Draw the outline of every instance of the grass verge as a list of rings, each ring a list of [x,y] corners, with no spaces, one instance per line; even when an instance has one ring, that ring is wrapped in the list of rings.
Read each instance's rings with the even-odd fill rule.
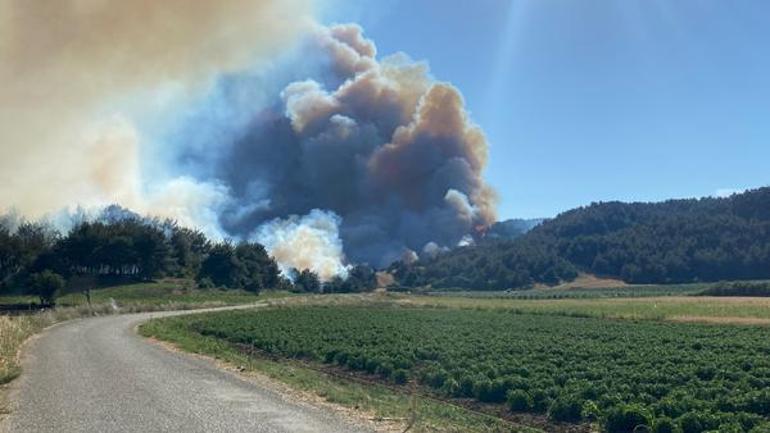
[[[293,390],[300,391],[305,399],[313,400],[320,399],[335,406],[354,411],[358,415],[363,414],[383,430],[404,431],[405,426],[410,425],[409,432],[511,432],[534,433],[540,430],[524,426],[516,426],[492,416],[476,413],[461,407],[421,396],[408,395],[385,386],[369,383],[361,383],[326,373],[294,361],[276,361],[260,357],[249,356],[226,342],[210,337],[200,335],[189,329],[183,317],[153,319],[139,327],[140,335],[172,343],[178,348],[188,352],[209,356],[244,371],[256,373],[289,386]]]
[[[95,290],[92,296],[93,304],[90,308],[85,302],[85,297],[78,294],[65,295],[56,309],[21,315],[0,316],[0,386],[9,383],[21,373],[18,356],[20,348],[29,337],[56,323],[68,320],[96,315],[158,311],[193,310],[251,303],[290,296],[288,292],[266,291],[257,296],[252,293],[236,291],[232,292],[215,290],[186,290],[168,283],[145,283]],[[22,298],[16,297],[0,298],[0,303],[4,300],[16,302]]]

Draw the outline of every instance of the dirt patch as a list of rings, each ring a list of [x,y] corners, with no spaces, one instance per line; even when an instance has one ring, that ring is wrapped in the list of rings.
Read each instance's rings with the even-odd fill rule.
[[[681,315],[683,316],[675,316],[668,319],[669,321],[685,323],[702,323],[725,324],[741,325],[764,326],[770,326],[770,319],[750,317],[734,317],[724,316],[726,317],[710,316]]]
[[[536,285],[534,288],[544,290],[574,290],[579,289],[583,290],[600,289],[605,289],[622,288],[630,285],[621,280],[610,278],[604,278],[589,274],[580,274],[575,280],[555,286]]]
[[[734,304],[746,304],[764,306],[770,307],[770,298],[766,297],[739,297],[699,296],[661,296],[642,299],[641,302],[648,301],[657,301],[661,302],[670,301],[674,301],[678,303],[692,303],[692,304],[713,302],[711,303]],[[628,299],[615,299],[612,301],[628,301]]]

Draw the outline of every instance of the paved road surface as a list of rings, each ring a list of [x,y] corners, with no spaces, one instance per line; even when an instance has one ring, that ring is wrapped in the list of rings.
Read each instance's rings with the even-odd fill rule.
[[[96,318],[71,322],[52,328],[30,344],[23,359],[24,373],[12,385],[11,398],[12,414],[0,428],[0,432],[17,433],[60,433],[77,432],[110,433],[137,432],[231,433],[288,432],[364,432],[363,428],[354,426],[323,410],[290,402],[274,392],[264,389],[217,368],[212,362],[169,351],[146,341],[135,333],[135,326],[145,320],[170,313],[147,313]]]

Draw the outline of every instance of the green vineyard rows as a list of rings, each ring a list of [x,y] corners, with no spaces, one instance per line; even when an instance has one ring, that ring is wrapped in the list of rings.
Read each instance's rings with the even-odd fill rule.
[[[692,433],[705,432],[767,432],[770,412],[770,331],[763,327],[684,324],[513,314],[509,312],[441,309],[406,309],[382,307],[303,307],[251,312],[213,313],[189,319],[192,331],[239,344],[246,344],[275,355],[336,365],[396,384],[414,382],[445,398],[471,399],[506,405],[509,411],[542,414],[554,421],[575,422],[599,422],[607,432],[647,431]]]

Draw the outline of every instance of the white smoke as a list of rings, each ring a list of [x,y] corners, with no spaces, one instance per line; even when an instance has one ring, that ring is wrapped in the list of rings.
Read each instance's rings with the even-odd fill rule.
[[[312,27],[313,0],[197,0],[130,1],[116,0],[62,0],[50,1],[0,0],[0,178],[0,211],[14,207],[32,219],[77,203],[87,207],[119,201],[126,207],[136,207],[143,199],[141,192],[144,183],[139,168],[143,149],[125,105],[141,93],[140,112],[148,112],[162,97],[159,90],[169,85],[182,88],[181,95],[204,91],[210,79],[224,73],[238,72],[276,55],[295,42],[297,36]]]
[[[115,203],[143,215],[174,219],[182,225],[199,228],[212,238],[254,239],[264,244],[286,272],[292,267],[315,270],[324,280],[348,274],[347,259],[381,266],[405,253],[411,261],[424,245],[430,254],[479,233],[495,220],[495,195],[481,177],[487,158],[487,142],[480,128],[471,121],[458,88],[433,80],[427,65],[400,54],[378,59],[375,45],[355,23],[324,27],[313,22],[314,0],[161,1],[77,0],[40,1],[0,0],[0,212],[14,207],[27,218],[46,216],[61,228],[95,216],[107,205]],[[253,75],[263,77],[252,90],[223,92],[221,103],[207,104],[206,95],[221,83]],[[199,103],[203,114],[179,137],[172,124]],[[278,78],[267,73],[287,55],[286,69],[276,68]]]
[[[253,236],[254,240],[264,245],[270,255],[274,257],[279,264],[284,275],[288,275],[290,270],[294,268],[301,270],[308,269],[318,274],[322,281],[327,281],[336,276],[347,277],[348,268],[345,264],[342,242],[339,237],[339,230],[340,218],[332,212],[315,209],[308,214],[303,216],[294,215],[284,219],[276,219],[266,223],[259,227]]]

